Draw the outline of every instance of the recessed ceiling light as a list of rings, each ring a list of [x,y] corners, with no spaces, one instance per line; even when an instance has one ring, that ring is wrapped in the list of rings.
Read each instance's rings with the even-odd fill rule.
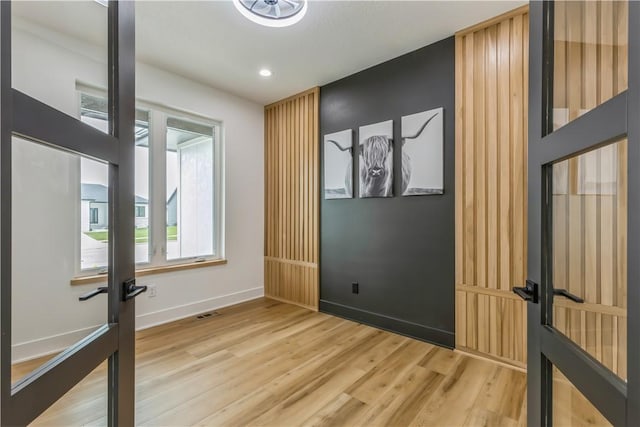
[[[264,68],[259,71],[260,76],[265,77],[270,77],[272,74],[271,70]]]
[[[236,9],[248,19],[258,24],[270,27],[284,27],[292,25],[300,21],[307,12],[308,4],[308,0],[233,0]]]

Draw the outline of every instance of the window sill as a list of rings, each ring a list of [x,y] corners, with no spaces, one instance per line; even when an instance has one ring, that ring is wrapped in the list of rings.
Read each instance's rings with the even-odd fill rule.
[[[159,274],[183,270],[217,266],[227,264],[227,259],[215,259],[205,261],[167,265],[136,269],[136,277]],[[70,285],[82,285],[96,283],[106,282],[107,276],[106,274],[99,274],[101,275],[96,275],[75,277],[70,280]]]

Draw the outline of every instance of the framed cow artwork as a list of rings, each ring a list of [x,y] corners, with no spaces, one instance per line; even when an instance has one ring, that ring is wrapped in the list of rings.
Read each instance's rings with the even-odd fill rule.
[[[443,107],[402,117],[401,122],[402,179],[401,187],[403,196],[428,195],[440,195],[444,193],[443,146],[444,142],[443,125]]]
[[[353,197],[353,131],[350,129],[326,135],[324,137],[324,199],[341,199]]]
[[[393,120],[387,121],[360,127],[359,131],[359,198],[385,197],[393,197]]]

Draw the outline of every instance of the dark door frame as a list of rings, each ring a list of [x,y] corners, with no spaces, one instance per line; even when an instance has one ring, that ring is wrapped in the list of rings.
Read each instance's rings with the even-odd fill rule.
[[[134,244],[134,176],[135,66],[135,34],[134,1],[110,1],[108,7],[108,51],[109,133],[105,134],[31,97],[12,88],[11,67],[11,1],[0,1],[0,181],[0,332],[0,425],[25,425],[31,422],[99,365],[108,359],[108,422],[110,426],[123,426],[134,425],[135,370],[134,357],[135,301],[126,294],[131,290],[128,280],[135,277]],[[60,354],[14,385],[11,384],[11,293],[12,289],[11,254],[12,195],[11,170],[12,135],[67,151],[102,160],[109,163],[109,214],[111,223],[109,229],[108,321],[104,326]]]
[[[565,126],[552,132],[553,46],[553,1],[531,1],[530,6],[529,113],[528,223],[528,278],[539,285],[539,304],[531,302],[527,303],[528,341],[528,426],[552,425],[552,362],[562,370],[564,375],[591,401],[599,411],[615,425],[640,426],[640,315],[640,262],[634,261],[640,253],[640,147],[640,24],[640,2],[629,1],[628,89]],[[627,289],[628,379],[626,383],[550,326],[551,322],[553,293],[550,264],[552,259],[551,232],[551,164],[611,142],[626,135],[628,142],[628,170]]]

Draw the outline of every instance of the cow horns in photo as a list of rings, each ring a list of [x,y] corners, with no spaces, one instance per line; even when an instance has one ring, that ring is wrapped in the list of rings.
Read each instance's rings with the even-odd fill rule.
[[[405,142],[409,139],[417,139],[421,134],[429,123],[433,119],[440,113],[436,112],[428,119],[414,135],[405,137],[402,138],[402,144],[404,145]]]

